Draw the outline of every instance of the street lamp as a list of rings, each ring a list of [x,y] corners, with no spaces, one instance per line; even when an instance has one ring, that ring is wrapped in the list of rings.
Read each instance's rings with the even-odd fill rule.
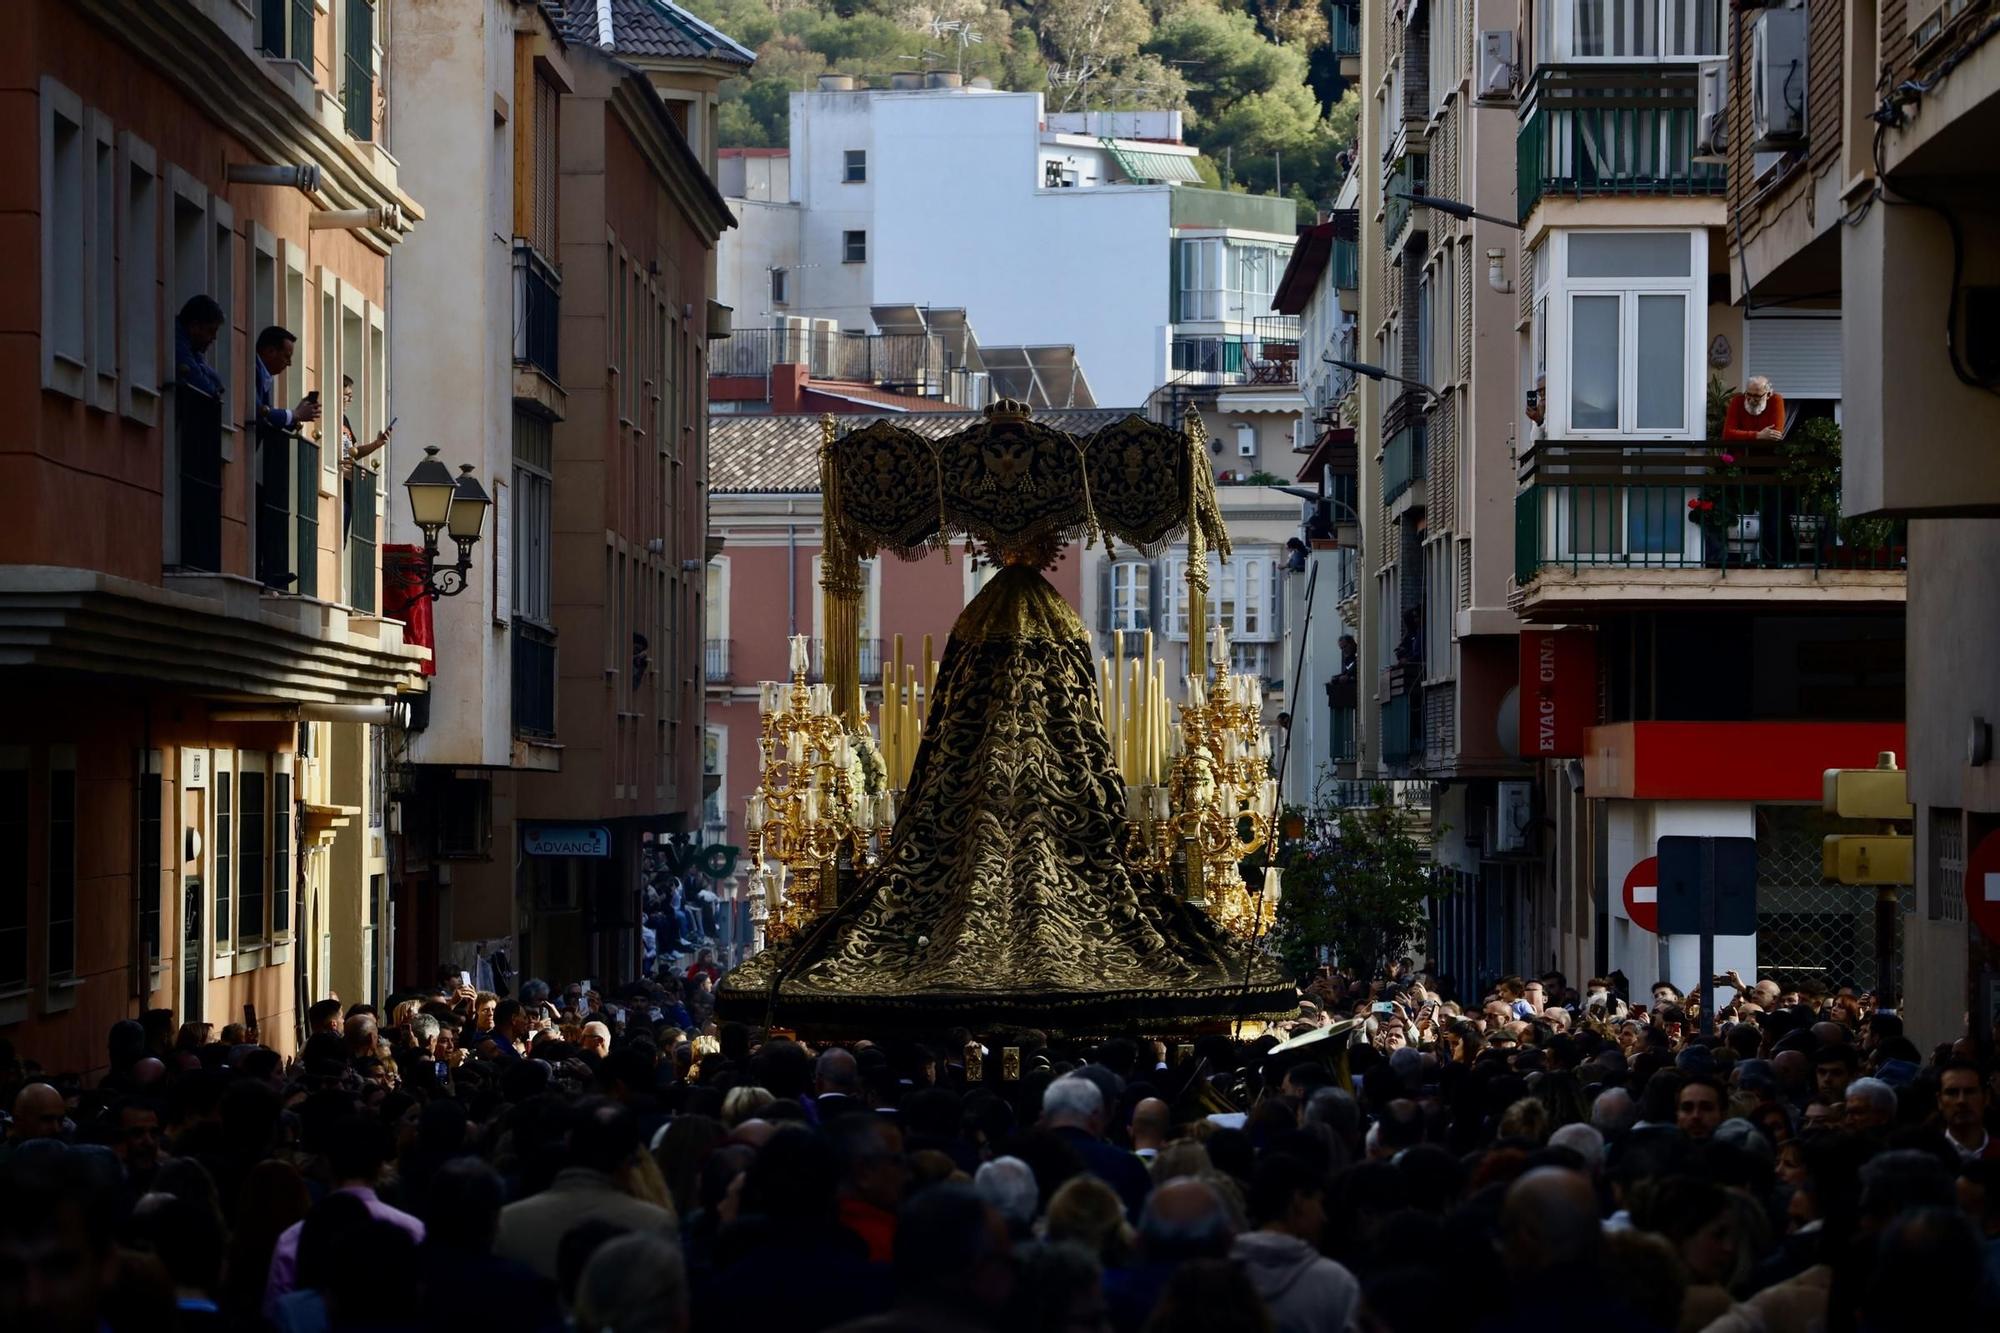
[[[490,499],[474,475],[472,464],[461,465],[460,476],[453,478],[447,466],[438,459],[438,446],[425,446],[425,456],[405,481],[413,519],[424,536],[425,591],[432,600],[462,592],[468,586],[472,549],[479,539]],[[455,565],[438,566],[440,532],[448,533],[457,545],[458,557]]]
[[[1327,363],[1373,381],[1389,380],[1411,386],[1428,395],[1433,404],[1442,401],[1442,395],[1436,390],[1420,381],[1400,376],[1374,364],[1326,356],[1322,359]]]
[[[1525,231],[1524,225],[1518,221],[1476,211],[1469,205],[1452,199],[1425,194],[1398,191],[1392,193],[1391,197],[1404,200],[1414,205],[1433,209],[1462,220],[1477,219],[1519,231]]]

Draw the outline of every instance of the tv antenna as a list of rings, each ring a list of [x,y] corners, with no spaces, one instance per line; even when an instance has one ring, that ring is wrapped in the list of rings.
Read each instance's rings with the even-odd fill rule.
[[[963,76],[966,51],[969,46],[983,43],[983,35],[968,21],[934,16],[929,26],[929,30],[933,38],[941,43],[949,41],[957,46],[957,72]]]

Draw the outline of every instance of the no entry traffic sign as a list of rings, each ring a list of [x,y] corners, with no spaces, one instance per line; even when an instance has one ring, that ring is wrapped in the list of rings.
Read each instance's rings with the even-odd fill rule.
[[[1648,931],[1657,932],[1658,914],[1658,858],[1650,855],[1635,865],[1625,878],[1623,886],[1623,899],[1627,914],[1634,924]]]
[[[1986,835],[1976,846],[1967,863],[1965,875],[1965,894],[1968,916],[1990,940],[2000,942],[2000,831]]]

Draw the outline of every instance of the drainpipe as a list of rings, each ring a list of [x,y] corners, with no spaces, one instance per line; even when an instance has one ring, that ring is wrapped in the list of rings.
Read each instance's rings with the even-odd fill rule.
[[[787,567],[789,634],[797,635],[797,581],[796,577],[797,543],[797,533],[796,524],[788,524],[788,560]]]

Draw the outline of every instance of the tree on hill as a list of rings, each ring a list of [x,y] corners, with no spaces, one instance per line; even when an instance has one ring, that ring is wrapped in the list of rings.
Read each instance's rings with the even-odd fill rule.
[[[1340,183],[1339,154],[1353,142],[1357,102],[1341,95],[1336,62],[1327,55],[1328,25],[1324,4],[1307,0],[684,0],[692,11],[758,52],[751,75],[726,87],[717,123],[724,146],[773,147],[788,143],[789,93],[811,89],[819,74],[838,71],[884,87],[892,74],[942,68],[989,79],[1000,89],[1043,92],[1051,110],[1176,108],[1186,113],[1186,138],[1218,166],[1204,172],[1227,188],[1283,192],[1300,201],[1302,215],[1329,204]]]

